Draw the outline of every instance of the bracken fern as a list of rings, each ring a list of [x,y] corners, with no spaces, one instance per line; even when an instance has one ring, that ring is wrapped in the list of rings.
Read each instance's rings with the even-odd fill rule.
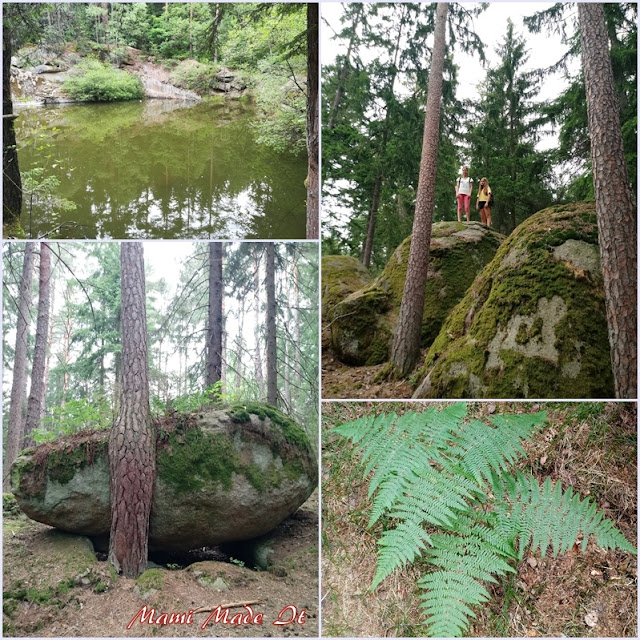
[[[435,637],[453,637],[464,635],[474,614],[473,607],[489,600],[488,584],[509,573],[528,550],[544,553],[550,548],[555,556],[572,548],[582,533],[582,550],[586,549],[591,534],[602,549],[617,548],[634,553],[635,549],[589,499],[583,500],[570,488],[564,493],[560,484],[547,480],[542,486],[530,475],[512,472],[513,466],[526,455],[522,445],[537,434],[546,418],[545,412],[528,415],[495,415],[488,418],[489,424],[467,417],[466,404],[457,402],[439,411],[432,408],[423,413],[387,414],[363,418],[334,428],[333,432],[351,440],[361,455],[365,478],[369,477],[369,496],[374,498],[369,524],[370,528],[382,517],[391,518],[395,526],[384,531],[379,540],[379,552],[372,590],[393,572],[422,557],[429,569],[419,581],[421,605],[428,635]]]

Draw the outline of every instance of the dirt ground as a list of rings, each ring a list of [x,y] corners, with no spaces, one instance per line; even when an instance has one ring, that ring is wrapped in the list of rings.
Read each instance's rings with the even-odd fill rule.
[[[337,359],[331,347],[329,331],[325,326],[322,337],[322,398],[327,399],[378,399],[411,398],[414,389],[406,380],[394,381],[376,381],[376,377],[387,364],[372,366],[353,366],[345,365]],[[422,360],[427,350],[423,350],[419,361]]]
[[[367,526],[371,504],[357,455],[351,446],[327,435],[327,429],[381,409],[369,403],[334,403],[323,404],[323,492],[322,611],[324,636],[359,637],[424,637],[416,581],[425,569],[419,562],[385,579],[373,593],[367,592],[375,571],[378,538],[384,525],[380,522],[370,531]],[[478,608],[468,635],[478,637],[637,637],[637,557],[621,551],[602,551],[591,540],[585,553],[575,549],[560,558],[527,554],[514,576],[491,587],[493,598],[486,606]],[[584,496],[591,495],[629,541],[637,541],[637,420],[635,404],[569,403],[476,403],[468,405],[470,416],[481,417],[487,413],[511,413],[547,411],[549,421],[539,437],[526,447],[529,458],[519,465],[541,480],[550,477]],[[426,403],[385,403],[385,411],[424,411]]]
[[[107,563],[104,554],[92,553],[86,538],[69,535],[28,519],[22,514],[5,514],[3,530],[3,627],[3,636],[73,637],[121,637],[156,636],[179,637],[318,637],[318,494],[317,490],[304,505],[276,529],[269,545],[273,550],[270,571],[254,571],[237,560],[229,562],[207,560],[181,568],[176,564],[156,569],[152,580],[147,583],[117,576]],[[261,601],[252,605],[253,623],[236,617],[238,624],[210,621],[205,629],[201,628],[209,616],[210,612],[194,613],[191,624],[152,624],[136,620],[129,631],[125,628],[144,606],[155,609],[154,622],[164,613],[185,613],[203,607],[214,608],[221,604],[245,603],[251,601]],[[295,608],[296,622],[276,627],[272,622],[292,620],[293,607],[281,613],[289,604]],[[229,610],[229,622],[237,614],[247,615],[249,611],[241,606]],[[262,625],[258,624],[255,615],[263,613]],[[304,622],[299,622],[304,609]]]

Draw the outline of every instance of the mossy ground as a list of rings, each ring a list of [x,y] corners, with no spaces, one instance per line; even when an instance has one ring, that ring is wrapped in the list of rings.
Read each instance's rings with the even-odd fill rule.
[[[590,245],[597,244],[597,226],[593,204],[581,203],[546,209],[525,221],[499,250],[493,260],[477,278],[465,297],[452,311],[432,345],[421,369],[412,377],[416,386],[430,372],[431,388],[428,397],[527,397],[550,398],[613,397],[613,382],[609,354],[602,285],[598,275],[576,270],[553,257],[552,250],[568,240],[580,240]],[[536,316],[541,299],[551,300],[559,296],[566,304],[568,310],[554,327],[557,362],[541,357],[528,357],[515,350],[502,350],[499,355],[503,364],[498,368],[487,368],[487,357],[491,342],[499,331],[504,331],[509,320],[515,316]],[[542,319],[538,317],[526,331],[521,326],[515,341],[522,345],[538,336]],[[510,253],[521,257],[517,266],[504,263]],[[563,367],[570,368],[579,364],[580,372],[578,376],[563,373]]]

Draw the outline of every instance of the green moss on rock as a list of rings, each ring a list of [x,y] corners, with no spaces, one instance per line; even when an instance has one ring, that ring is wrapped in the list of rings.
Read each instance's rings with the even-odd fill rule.
[[[579,203],[542,210],[517,228],[478,277],[463,299],[452,311],[428,352],[423,366],[413,380],[418,386],[415,397],[448,398],[471,397],[554,398],[613,397],[613,387],[601,275],[597,258],[597,229],[594,204]]]
[[[411,241],[410,236],[398,246],[382,273],[368,285],[350,296],[335,306],[330,314],[332,346],[338,358],[344,363],[354,365],[376,365],[387,360],[404,288]],[[473,282],[475,277],[494,256],[504,237],[479,223],[444,222],[433,224],[429,264],[429,276],[426,286],[421,335],[422,346],[429,346],[437,336],[443,323],[451,309],[459,302]]]
[[[334,306],[354,292],[364,287],[371,279],[371,275],[361,262],[352,256],[334,255],[322,256],[322,314],[325,319]]]
[[[161,569],[151,568],[153,569],[148,569],[139,576],[136,580],[136,584],[141,594],[145,594],[153,590],[160,591],[164,585],[165,572]]]

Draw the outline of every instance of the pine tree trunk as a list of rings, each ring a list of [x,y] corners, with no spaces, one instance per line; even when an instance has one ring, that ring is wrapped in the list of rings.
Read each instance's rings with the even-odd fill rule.
[[[38,426],[42,413],[42,406],[44,395],[44,383],[50,310],[51,284],[51,252],[47,243],[41,242],[40,247],[39,291],[38,314],[31,379],[31,385],[27,408],[24,446],[30,446],[33,442],[30,435]]]
[[[372,201],[368,216],[367,229],[363,251],[361,261],[366,268],[370,268],[374,240],[378,209],[379,207],[380,194],[383,176],[381,167],[376,176],[373,193]],[[386,128],[383,137],[386,146]],[[385,153],[383,148],[381,154]]]
[[[261,353],[260,328],[260,259],[258,251],[258,247],[254,244],[253,248],[254,270],[254,308],[255,338],[255,350],[254,357],[255,375],[260,397],[262,397],[265,387]]]
[[[319,79],[318,70],[319,8],[318,3],[307,3],[307,114],[306,119],[308,164],[307,187],[306,230],[306,239],[319,239],[319,130],[318,107],[318,91]]]
[[[276,312],[275,289],[275,247],[274,243],[270,242],[266,244],[266,292],[267,296],[266,341],[267,394],[267,402],[273,406],[277,406],[277,396],[278,392],[277,383],[277,375]]]
[[[630,189],[624,153],[618,107],[616,100],[603,6],[595,3],[578,3],[581,37],[582,60],[586,90],[599,242],[603,274],[609,338],[616,393],[618,399],[636,398],[637,378],[637,231],[635,209]]]
[[[46,410],[46,402],[47,392],[49,387],[50,367],[51,349],[48,348],[46,353],[44,379],[42,390],[42,395],[40,404],[41,410],[39,421],[40,422],[44,419]],[[47,344],[50,347],[53,343],[53,334],[54,324],[53,317],[50,318],[48,329]],[[55,306],[55,282],[52,282],[51,288],[50,311],[50,317]]]
[[[430,69],[420,170],[413,228],[407,271],[400,311],[392,348],[391,359],[396,375],[405,376],[415,367],[420,351],[421,331],[425,291],[428,270],[430,245],[435,197],[435,183],[437,163],[440,115],[440,104],[442,92],[446,31],[446,23],[448,7],[447,3],[437,3],[434,44]]]
[[[147,562],[149,518],[155,480],[156,448],[156,438],[150,415],[144,263],[142,243],[132,242],[121,244],[122,354],[122,392],[118,413],[110,434],[109,449],[111,504],[111,525],[109,551],[109,560],[116,570],[129,577],[135,577],[145,571]]]
[[[3,225],[10,225],[19,221],[22,207],[22,185],[18,162],[14,124],[13,108],[10,87],[10,64],[12,52],[11,39],[11,31],[6,25],[3,29],[3,197]]]
[[[35,256],[35,243],[29,241],[25,246],[22,274],[19,289],[18,312],[16,330],[16,340],[8,426],[5,448],[3,488],[5,493],[11,491],[9,477],[11,465],[17,457],[21,448],[24,431],[23,417],[22,413],[26,396],[28,335],[30,322],[30,309],[32,301],[31,289]]]
[[[206,371],[205,387],[208,388],[221,380],[222,372],[222,343],[223,321],[222,309],[223,295],[222,270],[223,252],[223,245],[219,242],[210,242],[209,247],[209,298],[208,309]]]
[[[361,260],[362,264],[368,269],[370,266],[373,247],[383,179],[384,175],[383,168],[388,140],[390,124],[390,110],[388,105],[385,106],[385,115],[382,138],[378,154],[377,161],[378,167],[374,184],[371,205],[369,211],[367,226],[367,230]],[[389,80],[388,91],[390,95],[393,95],[395,83],[397,77],[398,59],[400,51],[405,14],[405,9],[402,5],[402,12],[394,50],[393,65],[394,70]]]

